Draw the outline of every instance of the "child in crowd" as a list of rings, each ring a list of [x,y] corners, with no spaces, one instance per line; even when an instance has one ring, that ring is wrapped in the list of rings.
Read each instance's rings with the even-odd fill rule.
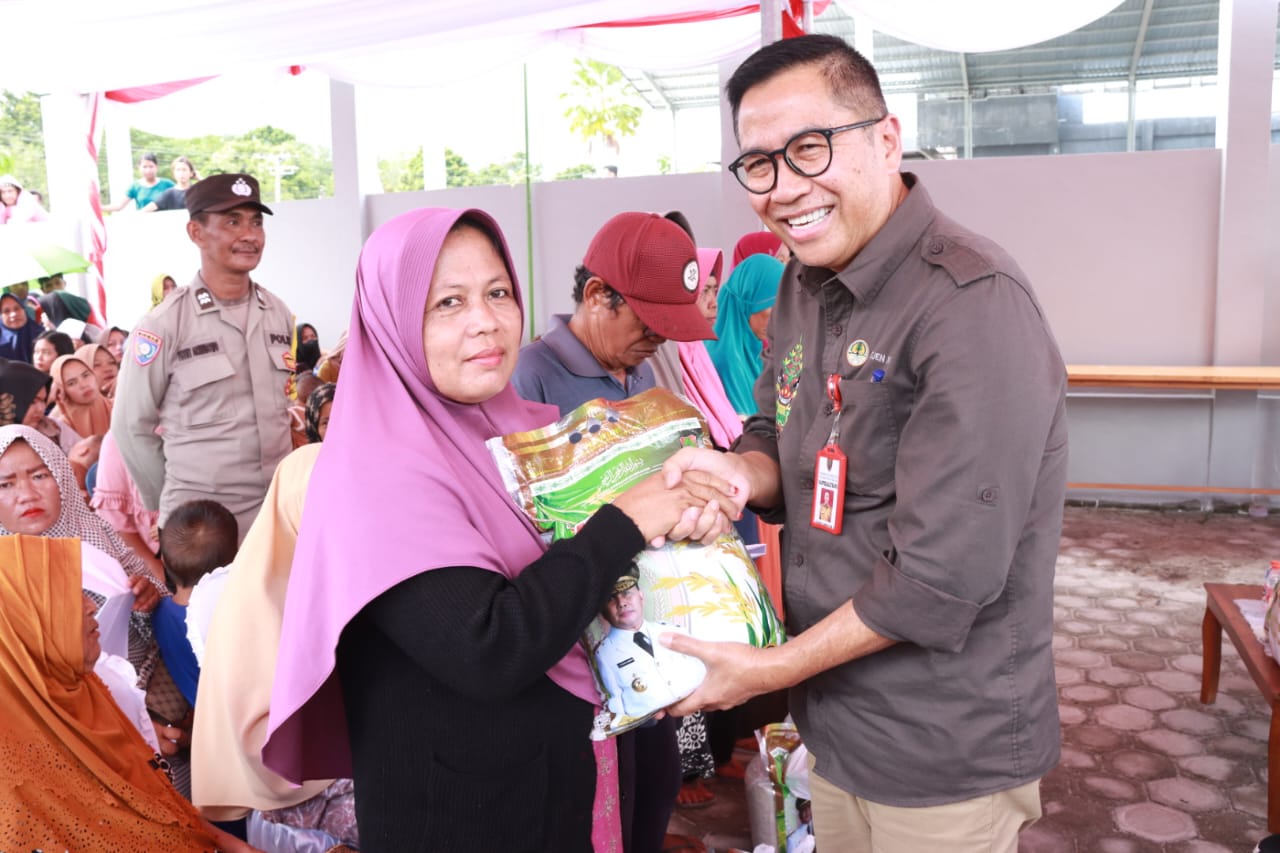
[[[199,668],[195,653],[187,637],[187,608],[192,590],[205,575],[232,562],[237,552],[238,530],[235,516],[221,504],[210,500],[196,500],[181,504],[169,516],[160,532],[160,555],[173,596],[162,600],[153,615],[153,627],[162,658],[175,683],[189,703],[195,705]]]

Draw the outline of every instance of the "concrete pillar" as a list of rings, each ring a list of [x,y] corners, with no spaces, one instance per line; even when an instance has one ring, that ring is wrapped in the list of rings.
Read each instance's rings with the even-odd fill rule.
[[[126,113],[120,106],[103,98],[101,102],[101,119],[105,128],[105,140],[107,163],[108,201],[114,205],[124,198],[134,179],[136,171],[134,158],[131,146],[130,126]],[[127,207],[120,212],[128,211]]]
[[[1271,103],[1278,0],[1220,0],[1218,80],[1221,99],[1217,119],[1216,142],[1221,154],[1221,182],[1216,307],[1214,322],[1214,364],[1245,365],[1259,363],[1262,354],[1263,306],[1269,241],[1267,195],[1260,189],[1268,185],[1271,126]]]
[[[353,260],[357,257],[369,230],[365,200],[370,188],[378,188],[377,166],[375,161],[371,166],[365,160],[372,156],[372,149],[359,145],[358,120],[358,109],[355,86],[350,83],[330,80],[330,107],[332,151],[334,175],[334,200],[338,214],[333,224],[333,231],[325,238],[346,244],[349,255]]]
[[[1262,363],[1268,250],[1270,244],[1268,198],[1261,188],[1269,186],[1271,135],[1271,96],[1274,68],[1278,0],[1220,0],[1218,76],[1220,97],[1215,142],[1221,153],[1221,184],[1213,352],[1215,365],[1246,365]],[[1269,474],[1275,466],[1275,446],[1262,438],[1273,418],[1254,392],[1217,392],[1213,405],[1209,465],[1209,485],[1274,487]]]

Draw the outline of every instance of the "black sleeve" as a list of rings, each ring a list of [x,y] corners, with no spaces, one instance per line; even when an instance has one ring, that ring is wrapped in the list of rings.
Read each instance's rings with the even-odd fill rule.
[[[481,700],[510,698],[520,693],[555,664],[579,641],[585,628],[600,611],[614,583],[645,545],[639,530],[626,514],[611,505],[602,506],[572,539],[557,542],[513,580],[478,567],[446,567],[423,572],[396,585],[368,604],[361,615],[425,670],[457,692]]]

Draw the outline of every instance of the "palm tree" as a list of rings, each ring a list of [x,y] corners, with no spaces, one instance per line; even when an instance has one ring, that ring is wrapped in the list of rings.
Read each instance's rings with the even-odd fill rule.
[[[620,137],[634,135],[644,108],[627,101],[637,94],[618,67],[593,60],[575,59],[575,69],[571,92],[561,93],[561,99],[572,99],[576,102],[563,113],[570,121],[570,131],[580,135],[587,143],[589,152],[593,151],[594,141],[598,139],[617,155],[620,149]]]

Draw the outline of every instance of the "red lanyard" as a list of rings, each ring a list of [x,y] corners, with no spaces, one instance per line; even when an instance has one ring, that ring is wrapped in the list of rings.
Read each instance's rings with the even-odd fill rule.
[[[832,373],[827,379],[826,388],[833,415],[832,424],[827,443],[816,456],[813,483],[814,490],[810,526],[838,536],[842,529],[847,463],[847,457],[839,446],[839,424],[842,411],[842,398],[840,390],[840,375]]]

